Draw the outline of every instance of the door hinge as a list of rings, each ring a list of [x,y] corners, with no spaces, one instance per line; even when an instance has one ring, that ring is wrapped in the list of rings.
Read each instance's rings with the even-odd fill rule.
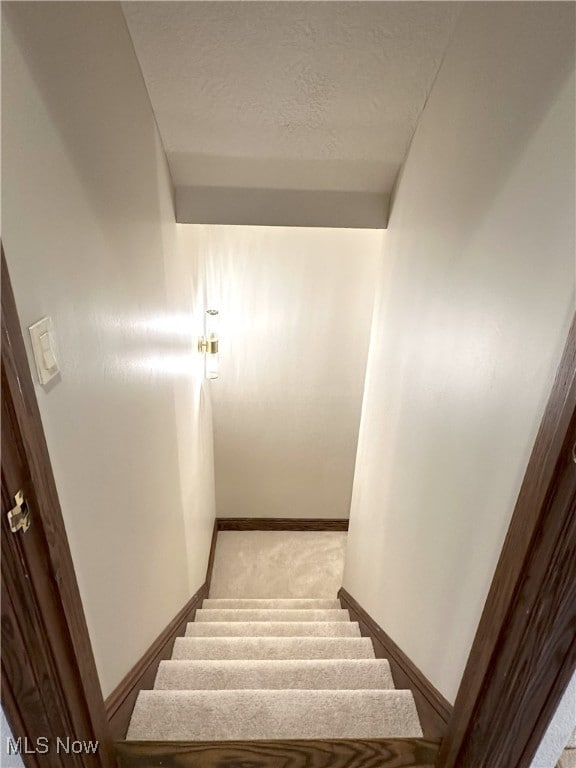
[[[29,529],[31,521],[30,520],[30,512],[21,489],[14,496],[16,505],[7,513],[8,518],[11,531],[15,533],[21,530],[25,532]]]

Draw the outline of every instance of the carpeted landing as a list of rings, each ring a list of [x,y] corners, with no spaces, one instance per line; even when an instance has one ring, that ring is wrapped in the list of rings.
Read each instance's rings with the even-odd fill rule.
[[[370,638],[361,638],[358,624],[351,622],[347,611],[341,610],[338,600],[290,599],[206,599],[182,638],[177,638],[171,660],[161,662],[153,690],[141,691],[136,702],[127,736],[129,740],[225,741],[232,740],[399,738],[421,737],[422,733],[411,691],[395,690],[387,660],[376,659]]]

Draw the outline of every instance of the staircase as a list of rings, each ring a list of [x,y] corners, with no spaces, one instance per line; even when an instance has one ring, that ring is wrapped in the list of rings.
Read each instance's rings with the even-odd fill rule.
[[[171,661],[161,661],[153,690],[140,691],[132,716],[127,736],[129,740],[176,741],[241,741],[287,739],[365,739],[422,737],[422,732],[411,691],[395,689],[387,659],[376,659],[371,639],[360,636],[359,624],[350,621],[348,611],[341,609],[338,600],[309,599],[206,599],[187,628],[186,637],[176,638]]]

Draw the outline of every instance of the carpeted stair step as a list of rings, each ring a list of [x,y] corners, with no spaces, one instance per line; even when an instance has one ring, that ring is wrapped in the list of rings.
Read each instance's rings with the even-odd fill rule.
[[[348,659],[375,658],[372,642],[369,638],[327,637],[187,637],[176,638],[171,659],[328,659]]]
[[[559,768],[576,768],[576,749],[566,749],[563,753],[558,764]]]
[[[188,623],[185,637],[248,636],[256,637],[267,636],[281,637],[286,636],[317,636],[360,637],[360,630],[357,622],[276,622],[272,621],[248,622],[198,622]]]
[[[243,622],[258,621],[287,621],[294,622],[307,621],[316,622],[325,621],[329,622],[340,621],[349,621],[349,614],[347,610],[337,609],[217,609],[202,609],[197,610],[195,616],[195,622],[222,622],[239,621]]]
[[[254,598],[246,599],[205,598],[202,607],[206,609],[245,609],[249,608],[254,609],[340,609],[341,607],[339,600],[327,599],[258,599]]]
[[[358,690],[335,691],[317,690],[249,690],[185,691],[143,690],[138,697],[127,736],[131,740],[162,740],[199,741],[290,739],[364,739],[421,737],[422,733],[411,692],[394,690],[390,691]]]
[[[181,660],[161,661],[154,686],[158,690],[279,689],[395,689],[388,661],[383,659],[323,659],[319,660],[217,660],[191,661]]]

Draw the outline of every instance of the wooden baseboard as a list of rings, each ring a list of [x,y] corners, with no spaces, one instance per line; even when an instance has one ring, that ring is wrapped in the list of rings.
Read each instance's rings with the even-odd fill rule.
[[[214,564],[216,549],[218,530],[218,519],[216,517],[214,523],[211,544],[207,568],[205,583],[205,597],[209,597],[209,593],[211,582]]]
[[[377,658],[387,658],[390,663],[393,678],[397,688],[410,689],[413,693],[425,738],[442,738],[452,715],[453,707],[400,648],[350,594],[342,587],[338,594],[342,607],[349,610],[351,619],[359,623],[362,635],[372,638]]]
[[[217,518],[217,531],[334,531],[348,531],[349,519],[323,519],[301,518]]]
[[[110,727],[112,738],[116,740],[125,738],[133,708],[140,689],[152,689],[160,661],[170,658],[175,638],[184,634],[187,622],[193,621],[196,609],[201,605],[202,601],[208,594],[206,582],[192,597],[168,625],[105,701],[105,707]]]
[[[119,768],[229,768],[243,766],[254,768],[284,768],[288,766],[308,766],[315,768],[385,768],[433,768],[438,750],[439,740],[413,739],[384,739],[380,740],[327,740],[307,741],[289,740],[242,742],[199,742],[195,743],[171,742],[125,742],[117,744]]]

